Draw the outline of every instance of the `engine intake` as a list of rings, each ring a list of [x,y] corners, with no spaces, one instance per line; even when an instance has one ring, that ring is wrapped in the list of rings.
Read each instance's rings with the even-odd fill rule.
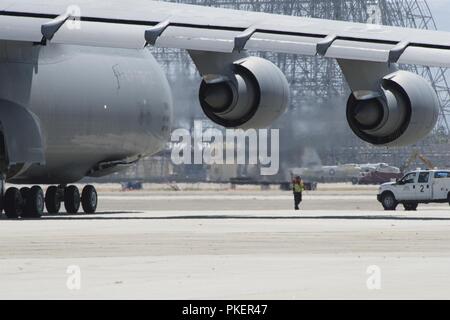
[[[435,91],[427,81],[418,75],[404,71],[398,71],[383,78],[381,82],[381,95],[359,100],[351,93],[347,105],[347,120],[354,133],[361,139],[374,145],[395,146],[402,146],[412,144],[426,136],[436,125],[439,111],[439,102]]]
[[[200,87],[199,98],[202,109],[209,119],[222,126],[229,128],[263,128],[271,125],[287,108],[289,101],[289,85],[284,75],[279,68],[269,61],[258,57],[248,57],[234,62],[233,67],[234,79],[208,82],[203,80]]]

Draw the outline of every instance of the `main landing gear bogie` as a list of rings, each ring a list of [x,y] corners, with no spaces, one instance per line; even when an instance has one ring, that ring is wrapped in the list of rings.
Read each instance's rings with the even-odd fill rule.
[[[30,188],[24,187],[20,189],[13,187],[7,189],[3,196],[3,206],[6,216],[11,219],[16,219],[20,217],[25,218],[40,218],[44,212],[44,207],[49,214],[56,214],[60,212],[62,202],[68,214],[74,214],[78,212],[81,206],[85,213],[95,213],[97,206],[97,193],[95,187],[88,185],[84,187],[81,193],[75,185],[69,186],[49,186],[46,191],[45,194],[40,186],[34,186]]]

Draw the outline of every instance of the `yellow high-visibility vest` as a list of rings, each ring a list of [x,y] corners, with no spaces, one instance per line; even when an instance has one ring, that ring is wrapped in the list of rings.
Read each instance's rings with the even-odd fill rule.
[[[303,192],[305,190],[304,185],[304,183],[302,182],[300,183],[294,183],[294,192]]]

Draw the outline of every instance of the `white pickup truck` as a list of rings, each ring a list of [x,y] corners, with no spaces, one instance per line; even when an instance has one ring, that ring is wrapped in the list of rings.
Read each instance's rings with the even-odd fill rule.
[[[383,183],[380,187],[377,197],[378,201],[382,204],[385,210],[395,210],[398,204],[402,204],[407,211],[416,210],[419,203],[450,203],[450,171],[442,170],[418,170],[410,172],[396,182]]]

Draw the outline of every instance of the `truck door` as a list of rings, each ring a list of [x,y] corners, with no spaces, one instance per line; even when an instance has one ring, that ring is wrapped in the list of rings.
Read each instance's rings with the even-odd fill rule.
[[[398,189],[397,196],[396,195],[397,200],[415,200],[416,198],[416,190],[417,174],[418,173],[414,172],[408,174],[400,180],[399,184],[397,186],[397,191]]]
[[[448,194],[450,190],[450,172],[444,171],[439,171],[434,173],[434,178],[432,184],[433,191],[432,196],[433,196],[433,200],[442,200],[447,199]]]
[[[418,175],[417,183],[415,184],[416,198],[418,200],[431,200],[432,198],[432,186],[430,182],[431,182],[430,172],[420,172]]]

